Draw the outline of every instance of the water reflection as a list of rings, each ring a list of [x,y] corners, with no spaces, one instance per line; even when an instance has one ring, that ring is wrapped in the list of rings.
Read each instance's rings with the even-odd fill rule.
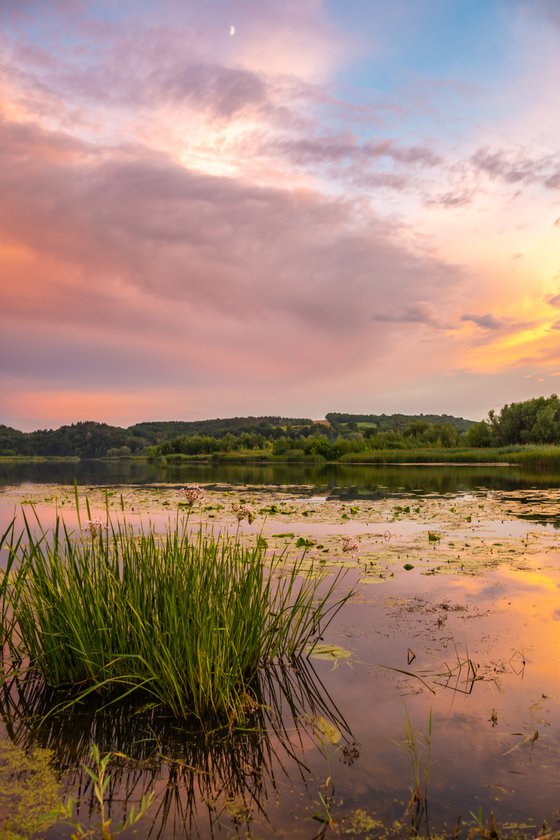
[[[213,837],[225,826],[233,827],[258,819],[267,824],[270,803],[274,800],[279,773],[292,782],[299,776],[299,787],[304,790],[311,775],[305,754],[319,750],[328,742],[335,743],[349,757],[360,754],[349,727],[308,660],[296,660],[289,665],[261,671],[255,688],[259,703],[242,729],[223,728],[209,733],[171,717],[151,703],[143,707],[122,700],[107,706],[107,700],[93,699],[59,715],[51,712],[67,699],[63,694],[48,689],[34,675],[16,676],[0,688],[0,714],[7,737],[24,750],[39,746],[52,750],[54,765],[64,773],[65,788],[79,800],[77,819],[84,824],[95,822],[96,805],[92,781],[82,765],[91,765],[90,750],[94,742],[102,752],[121,753],[111,764],[111,775],[106,798],[109,816],[115,825],[147,792],[156,791],[156,798],[142,821],[142,837]],[[50,830],[49,838],[68,836],[68,830],[60,827]]]
[[[119,461],[35,462],[0,461],[0,485],[18,485],[26,482],[72,484],[75,478],[80,485],[100,485],[172,483],[181,484],[187,483],[272,486],[291,487],[309,495],[320,494],[342,499],[398,497],[431,493],[441,495],[484,489],[505,490],[560,487],[560,476],[556,474],[532,472],[517,467],[420,465],[382,465],[304,464],[270,463],[161,465],[124,459]]]

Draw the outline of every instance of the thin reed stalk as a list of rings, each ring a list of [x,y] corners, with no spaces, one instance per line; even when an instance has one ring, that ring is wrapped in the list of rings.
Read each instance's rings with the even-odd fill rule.
[[[2,666],[2,673],[0,673],[0,683],[4,680],[6,668],[10,672],[12,666],[20,664],[21,658],[17,649],[13,644],[17,604],[20,588],[18,582],[25,573],[24,563],[19,563],[18,560],[23,534],[15,535],[15,517],[0,536],[0,555],[3,565],[0,569],[0,662]]]

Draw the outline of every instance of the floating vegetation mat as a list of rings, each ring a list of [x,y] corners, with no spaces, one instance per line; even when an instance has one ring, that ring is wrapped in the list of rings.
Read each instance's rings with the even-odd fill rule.
[[[424,574],[480,574],[503,563],[521,569],[531,564],[537,556],[543,563],[554,562],[560,525],[560,491],[483,491],[449,497],[415,496],[411,501],[388,499],[345,503],[326,497],[296,498],[293,492],[254,487],[203,488],[203,496],[192,505],[185,503],[184,489],[177,486],[140,487],[124,486],[108,488],[85,488],[94,515],[102,520],[107,510],[116,518],[124,511],[130,523],[151,521],[158,529],[188,515],[193,528],[202,526],[247,536],[260,535],[270,554],[286,549],[305,549],[308,563],[361,569],[363,583],[370,583],[416,567]],[[0,490],[0,507],[6,517],[10,508],[32,506],[51,517],[64,512],[66,520],[72,522],[75,489],[64,486],[28,485]]]

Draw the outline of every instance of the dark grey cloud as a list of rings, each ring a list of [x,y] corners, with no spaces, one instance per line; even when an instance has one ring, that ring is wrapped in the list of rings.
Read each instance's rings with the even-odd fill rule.
[[[45,12],[45,4],[44,0],[2,0],[0,3],[0,20],[5,20],[9,22],[17,22],[27,19],[36,19],[38,15]],[[84,10],[85,6],[84,0],[49,0],[49,11],[63,15]]]
[[[284,155],[294,162],[300,164],[348,161],[358,161],[365,163],[385,158],[409,166],[420,166],[433,167],[439,165],[442,161],[441,157],[428,147],[419,145],[411,146],[400,145],[394,138],[385,138],[377,140],[361,141],[350,135],[333,134],[313,137],[302,137],[275,141],[270,144],[270,150]]]
[[[63,70],[45,82],[60,95],[68,95],[115,107],[153,107],[168,103],[178,104],[183,103],[221,119],[228,119],[248,108],[255,109],[270,105],[267,86],[263,79],[251,71],[181,58],[162,67],[151,67],[140,61],[134,62],[132,67],[122,67],[116,60],[83,69],[73,67],[68,71]]]
[[[240,69],[198,64],[176,69],[176,73],[159,82],[160,97],[165,96],[179,100],[186,100],[200,107],[208,107],[219,117],[228,118],[248,107],[254,108],[265,104],[267,100],[267,87],[261,78],[254,73]]]
[[[79,10],[79,4],[61,1],[52,11],[51,22],[61,15],[79,47],[63,50],[48,41],[41,47],[24,39],[6,39],[0,69],[5,80],[18,86],[21,95],[31,102],[42,98],[70,106],[103,106],[118,109],[150,109],[167,104],[186,104],[214,118],[226,120],[246,109],[274,108],[269,93],[268,84],[262,76],[250,70],[204,56],[198,47],[195,30],[190,26],[150,25],[133,20],[130,29],[84,14],[72,15]]]
[[[386,323],[421,324],[432,327],[441,328],[445,326],[441,321],[433,304],[421,301],[419,303],[393,311],[385,311],[377,312],[372,315],[372,320]]]
[[[550,22],[557,27],[560,28],[560,8],[556,0],[532,0],[532,2],[528,7],[533,13],[537,12],[539,14],[548,22]]]
[[[527,185],[535,183],[540,183],[549,188],[554,189],[560,187],[560,171],[558,167],[558,156],[549,155],[534,157],[524,150],[513,149],[492,151],[487,148],[477,150],[469,160],[474,167],[484,172],[492,179],[500,179],[510,184],[520,184]]]
[[[449,208],[456,208],[468,206],[472,203],[477,192],[473,189],[460,189],[458,190],[453,190],[438,194],[427,198],[426,203],[430,205],[440,205]]]
[[[501,329],[505,324],[490,313],[487,313],[482,315],[472,314],[464,314],[460,317],[462,321],[471,322],[484,329],[489,330],[496,330]]]

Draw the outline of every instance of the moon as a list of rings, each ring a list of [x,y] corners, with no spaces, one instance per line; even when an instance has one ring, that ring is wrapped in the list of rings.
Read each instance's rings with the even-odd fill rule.
[[[232,36],[234,35],[236,30],[235,27],[236,26],[231,25],[229,29],[229,33],[231,37]]]

